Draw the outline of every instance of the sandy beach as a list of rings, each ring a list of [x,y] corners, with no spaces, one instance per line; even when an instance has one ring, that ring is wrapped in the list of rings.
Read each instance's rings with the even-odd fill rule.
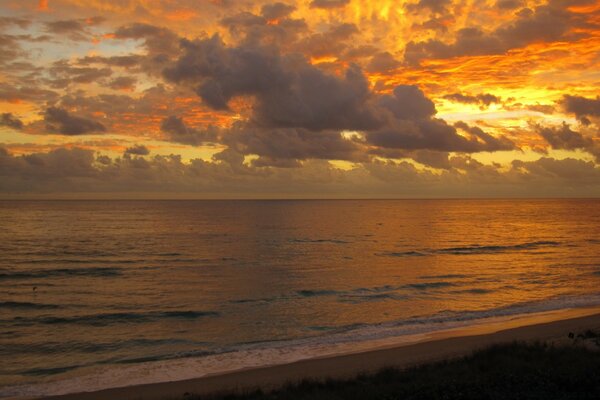
[[[265,390],[275,389],[287,383],[308,379],[319,380],[330,378],[351,378],[361,373],[375,372],[386,367],[402,368],[466,355],[494,344],[509,343],[515,341],[533,342],[537,341],[548,342],[558,345],[571,343],[568,333],[600,328],[600,309],[595,308],[556,311],[504,319],[457,329],[434,332],[421,338],[418,342],[396,346],[384,346],[354,353],[328,357],[304,360],[287,364],[242,370],[221,374],[179,381],[156,383],[109,389],[99,391],[47,397],[56,400],[82,399],[86,400],[107,399],[178,399],[190,394],[201,395],[249,391],[258,388]]]

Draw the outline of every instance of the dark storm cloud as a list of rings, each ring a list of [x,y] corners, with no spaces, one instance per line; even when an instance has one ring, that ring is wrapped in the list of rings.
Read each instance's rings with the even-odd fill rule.
[[[145,156],[150,154],[150,151],[146,146],[142,145],[135,145],[131,147],[130,147],[125,150],[124,154],[129,155],[134,155]]]
[[[328,9],[339,8],[344,6],[350,3],[350,0],[312,0],[310,4],[311,9],[312,8],[317,8]]]
[[[254,96],[256,100],[253,111],[253,121],[267,127],[297,127],[315,130],[330,129],[369,129],[378,123],[372,112],[364,106],[371,95],[368,82],[358,67],[350,66],[342,78],[328,74],[308,63],[304,57],[296,54],[282,55],[273,48],[255,47],[226,47],[217,35],[207,39],[193,41],[183,40],[184,54],[170,67],[164,70],[165,78],[174,82],[195,85],[197,93],[207,105],[216,110],[227,110],[229,101],[236,96]]]
[[[559,127],[544,127],[538,126],[537,129],[538,134],[544,138],[549,143],[553,149],[563,149],[567,150],[582,149],[587,149],[594,146],[594,142],[591,138],[585,137],[580,133],[572,130],[565,122]]]
[[[520,10],[517,14],[516,19],[502,26],[491,32],[485,32],[476,27],[463,28],[457,32],[455,42],[448,44],[436,39],[420,42],[409,41],[405,49],[405,60],[412,64],[416,64],[423,58],[449,58],[459,56],[468,56],[494,54],[501,54],[510,49],[521,47],[533,42],[548,42],[567,39],[570,35],[571,28],[581,23],[576,16],[561,5],[552,4],[540,6],[532,10],[527,8]]]
[[[214,143],[218,141],[218,132],[217,128],[211,127],[202,130],[189,127],[186,125],[182,118],[175,116],[169,116],[162,121],[161,126],[161,131],[167,134],[170,141],[192,145],[200,145],[208,143]]]
[[[45,110],[44,121],[46,124],[46,128],[49,132],[67,135],[79,135],[93,133],[105,132],[106,130],[105,126],[98,122],[85,118],[72,115],[66,110],[58,107],[50,107]]]
[[[560,102],[566,111],[570,113],[575,114],[577,118],[586,124],[589,124],[589,120],[585,117],[600,117],[600,96],[591,99],[579,96],[565,95]]]
[[[468,95],[460,93],[454,93],[443,96],[444,99],[450,100],[454,102],[469,104],[474,104],[482,106],[488,106],[494,103],[500,103],[501,99],[498,97],[491,94],[485,93],[480,94],[476,95]]]
[[[22,121],[11,113],[4,113],[0,114],[0,126],[5,126],[13,129],[20,130],[24,127],[24,125]]]

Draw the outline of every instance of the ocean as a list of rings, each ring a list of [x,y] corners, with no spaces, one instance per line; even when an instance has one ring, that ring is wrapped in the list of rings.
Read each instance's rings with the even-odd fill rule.
[[[211,201],[0,201],[0,397],[52,394],[163,380],[181,379],[226,370],[291,361],[363,345],[372,340],[386,340],[498,318],[537,312],[600,305],[600,200],[381,200]]]

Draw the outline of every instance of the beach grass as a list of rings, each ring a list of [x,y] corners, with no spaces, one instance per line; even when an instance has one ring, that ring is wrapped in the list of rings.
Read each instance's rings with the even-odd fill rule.
[[[292,400],[309,399],[313,400],[364,399],[412,399],[573,399],[600,399],[600,333],[593,331],[588,331],[578,334],[571,334],[568,345],[555,346],[551,344],[515,342],[511,344],[496,345],[463,358],[423,365],[407,369],[385,369],[376,374],[359,376],[350,380],[305,381],[265,393],[259,390],[248,393],[206,397],[185,396],[189,398],[207,400],[263,400],[288,399]]]

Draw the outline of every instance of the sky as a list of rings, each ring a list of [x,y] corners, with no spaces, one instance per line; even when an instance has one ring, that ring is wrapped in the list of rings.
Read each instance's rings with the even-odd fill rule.
[[[189,0],[0,0],[0,198],[325,198],[548,197],[599,197],[600,191],[600,0],[309,0],[305,1]]]

